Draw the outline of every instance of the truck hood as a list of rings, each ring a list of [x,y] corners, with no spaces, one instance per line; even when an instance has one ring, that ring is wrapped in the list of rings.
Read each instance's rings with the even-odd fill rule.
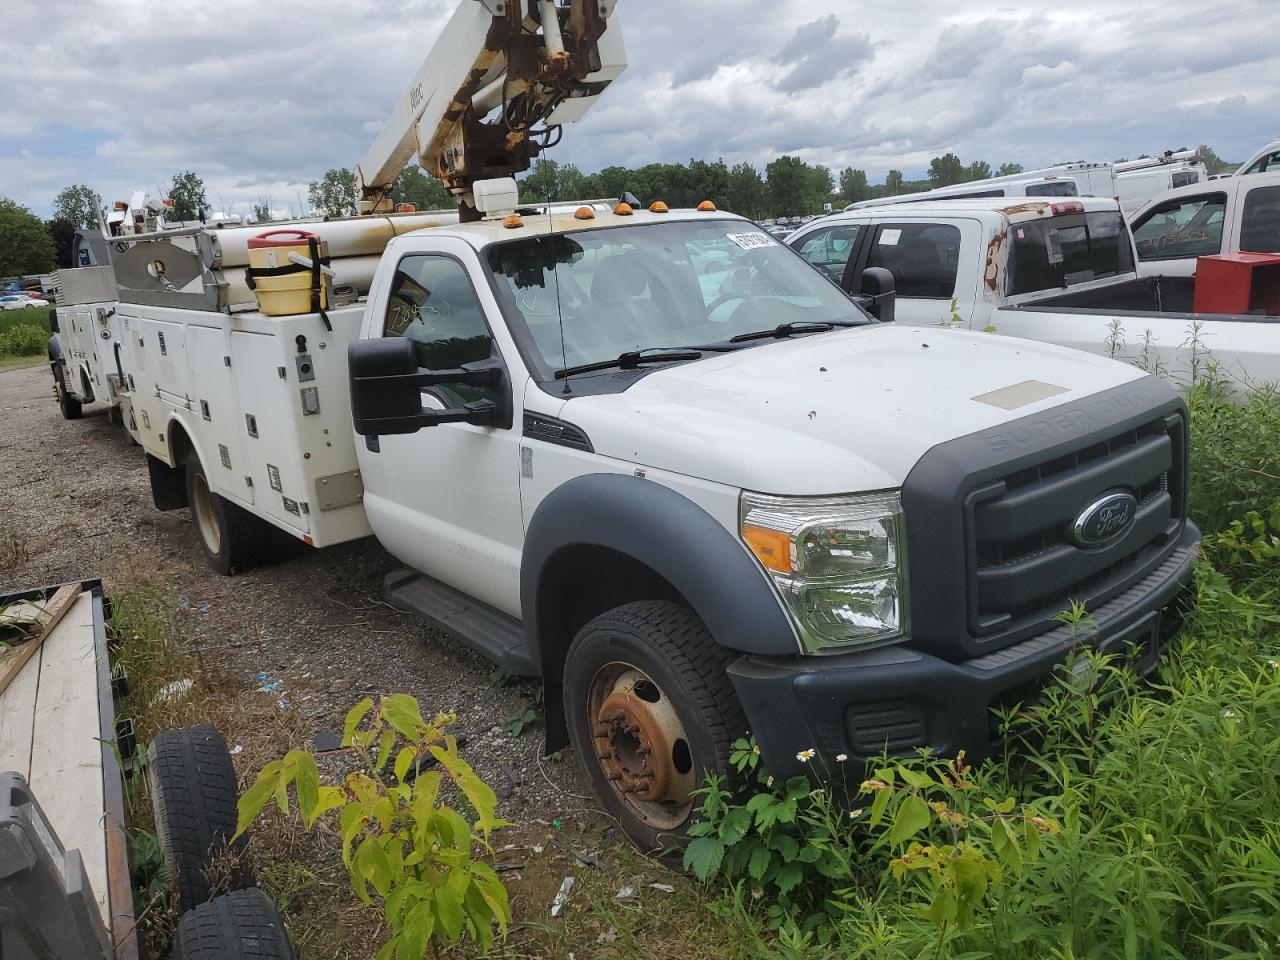
[[[598,454],[647,467],[761,492],[789,495],[815,495],[897,488],[925,452],[940,443],[1038,413],[1145,376],[1130,365],[1046,344],[988,334],[889,326],[850,329],[782,341],[656,370],[620,393],[572,397],[553,413],[585,430]]]

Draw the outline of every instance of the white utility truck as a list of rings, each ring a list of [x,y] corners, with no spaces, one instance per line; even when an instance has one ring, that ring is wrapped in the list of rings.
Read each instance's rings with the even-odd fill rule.
[[[1081,162],[1061,164],[1043,169],[993,177],[940,187],[924,191],[877,198],[852,203],[843,209],[850,211],[908,203],[957,199],[1026,197],[1035,198],[1056,198],[1086,196],[1113,196],[1115,192],[1115,172],[1111,164]]]
[[[1031,198],[1104,197],[1117,199],[1126,214],[1135,210],[1153,196],[1169,189],[1205,181],[1208,177],[1207,169],[1196,151],[1168,152],[1160,156],[1113,163],[1076,162],[1059,164],[1044,169],[994,177],[918,192],[857,202],[846,207],[850,211],[875,207],[934,200],[1026,197]]]
[[[894,276],[896,321],[914,326],[954,326],[1059,344],[1111,356],[1142,360],[1182,386],[1191,380],[1195,363],[1204,371],[1211,361],[1228,377],[1255,384],[1280,381],[1280,316],[1193,314],[1194,280],[1187,277],[1140,277],[1136,271],[1133,241],[1115,200],[1083,198],[1062,201],[1012,203],[996,199],[951,200],[845,212],[810,224],[786,242],[855,296],[863,292],[863,273],[869,268],[884,268]]]
[[[116,201],[109,210],[98,210],[98,222],[108,264],[66,268],[53,275],[52,282],[58,306],[51,316],[52,333],[47,350],[60,408],[65,419],[79,419],[85,405],[97,402],[106,403],[109,410],[118,410],[131,435],[136,433],[122,362],[115,273],[109,262],[113,254],[129,249],[118,238],[147,235],[182,226],[169,224],[166,220],[172,201],[153,199],[146,190],[134,192],[130,201]]]
[[[726,773],[730,743],[751,729],[777,774],[804,771],[803,749],[859,765],[883,752],[983,755],[999,740],[998,709],[1028,699],[1081,638],[1054,618],[1074,601],[1087,603],[1095,627],[1087,642],[1131,657],[1139,674],[1151,671],[1179,623],[1178,601],[1189,578],[1199,533],[1186,516],[1186,407],[1168,386],[1128,365],[1061,348],[883,323],[754,224],[713,208],[669,212],[665,206],[522,215],[508,175],[528,161],[530,123],[577,116],[623,64],[617,23],[596,0],[537,4],[541,24],[505,4],[464,0],[378,149],[393,154],[416,124],[419,159],[462,195],[461,221],[434,226],[392,215],[305,226],[312,237],[232,229],[140,239],[123,256],[137,261],[120,291],[128,375],[159,508],[191,507],[207,557],[222,572],[252,565],[271,526],[320,547],[374,534],[406,567],[388,578],[388,595],[516,673],[545,681],[549,748],[573,743],[606,807],[642,847],[662,847],[688,823],[706,773]],[[313,300],[282,316],[273,284],[301,265]],[[368,206],[376,210],[397,164],[372,156],[360,169]],[[326,284],[356,276],[370,262],[358,303],[324,305]],[[495,84],[501,109],[498,134],[479,128]],[[270,253],[279,265],[251,267],[256,291],[246,291],[243,263]],[[170,278],[175,289],[141,285],[154,272]],[[890,297],[869,297],[872,312],[890,311]],[[431,129],[460,119],[451,136]]]
[[[1165,192],[1153,198],[1133,215],[1131,221],[1138,261],[1138,273],[1143,276],[1191,277],[1196,274],[1198,257],[1248,252],[1257,253],[1280,253],[1280,167],[1280,163],[1270,172],[1221,178]]]
[[[1115,163],[1113,167],[1115,174],[1115,197],[1126,215],[1131,215],[1155,196],[1169,190],[1206,182],[1210,179],[1207,167],[1196,150],[1169,152],[1157,157]]]

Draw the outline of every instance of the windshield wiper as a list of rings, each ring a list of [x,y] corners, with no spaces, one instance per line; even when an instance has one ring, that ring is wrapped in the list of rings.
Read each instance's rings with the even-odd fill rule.
[[[767,339],[785,339],[797,334],[826,332],[836,328],[854,327],[867,325],[867,321],[863,319],[848,320],[816,321],[800,321],[785,323],[774,328],[740,334],[719,343],[700,345],[696,349],[712,351],[720,351],[738,349],[752,342]]]
[[[572,375],[616,368],[626,370],[638,368],[641,364],[662,363],[694,360],[702,358],[702,349],[668,348],[649,348],[642,350],[625,352],[615,359],[596,362],[574,366],[555,371],[554,378],[559,380]]]

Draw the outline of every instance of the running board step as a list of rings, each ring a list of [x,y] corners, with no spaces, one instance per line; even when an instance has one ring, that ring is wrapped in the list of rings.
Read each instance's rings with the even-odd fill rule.
[[[514,676],[537,676],[541,672],[531,661],[522,623],[515,619],[465,594],[409,568],[402,568],[387,575],[384,582],[384,592],[389,602],[401,609],[418,614],[432,626],[460,640]]]

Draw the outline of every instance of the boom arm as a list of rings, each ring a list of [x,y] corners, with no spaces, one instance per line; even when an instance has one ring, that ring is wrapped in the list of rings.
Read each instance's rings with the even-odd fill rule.
[[[540,150],[551,143],[559,124],[580,120],[626,65],[619,24],[608,20],[618,0],[570,0],[562,7],[554,0],[463,0],[358,169],[362,213],[384,212],[392,208],[388,193],[396,178],[414,156],[429,174],[440,179],[461,199],[464,218],[472,201],[471,187],[475,180],[510,176],[527,169]]]

